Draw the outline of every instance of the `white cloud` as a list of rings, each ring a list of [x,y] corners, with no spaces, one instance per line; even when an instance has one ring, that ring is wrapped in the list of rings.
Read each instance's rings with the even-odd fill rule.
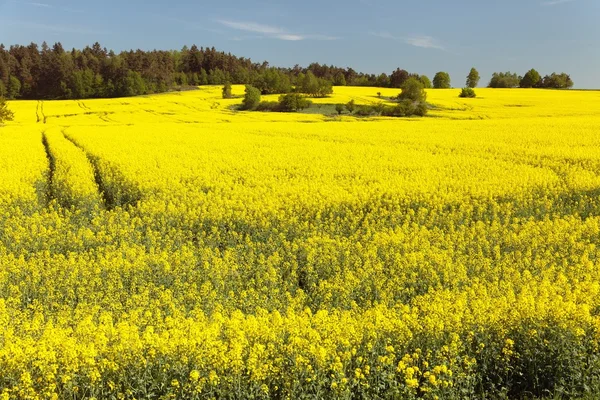
[[[437,42],[437,40],[430,36],[410,36],[412,37],[407,37],[403,39],[405,43],[414,46],[418,47],[435,49],[444,50],[444,47]]]
[[[573,2],[577,0],[551,0],[549,1],[545,1],[541,3],[544,6],[551,6],[566,3]]]
[[[416,35],[405,37],[398,37],[391,34],[387,32],[371,32],[370,35],[385,39],[391,40],[395,40],[400,41],[412,46],[430,49],[446,50],[436,39],[430,36],[422,35]]]
[[[336,40],[337,38],[325,35],[309,34],[308,35],[291,33],[283,28],[252,22],[225,20],[216,20],[221,24],[227,27],[238,30],[248,32],[260,34],[264,37],[273,38],[288,41],[298,41],[310,39],[315,40]]]

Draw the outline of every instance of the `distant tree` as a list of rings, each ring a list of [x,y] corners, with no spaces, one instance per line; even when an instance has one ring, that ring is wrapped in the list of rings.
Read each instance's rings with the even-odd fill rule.
[[[307,108],[311,105],[311,101],[307,99],[299,93],[290,93],[279,96],[279,107],[280,111],[287,112],[293,112],[300,111]]]
[[[332,82],[326,79],[317,77],[309,70],[305,75],[303,74],[299,75],[296,82],[296,90],[301,93],[309,95],[313,97],[325,97],[333,92],[333,86]]]
[[[222,97],[225,99],[230,99],[233,97],[232,92],[232,86],[230,82],[226,82],[222,89]]]
[[[6,121],[12,121],[14,118],[14,114],[10,109],[9,111],[8,106],[4,97],[0,97],[0,124],[1,124]]]
[[[462,89],[460,95],[459,93],[459,97],[464,98],[475,98],[476,96],[476,94],[473,88],[470,87],[466,87]]]
[[[346,107],[342,104],[336,104],[335,109],[339,116],[340,115],[343,113],[343,112],[345,108]]]
[[[375,86],[380,87],[389,87],[390,85],[390,78],[387,74],[383,73],[382,72],[375,80]]]
[[[446,72],[437,72],[433,80],[433,87],[437,89],[446,89],[451,87],[451,80],[449,74]]]
[[[380,99],[382,95],[382,93],[381,92],[377,92],[377,95]]]
[[[539,73],[535,69],[531,69],[526,73],[520,81],[519,87],[524,88],[530,88],[537,87],[541,84],[542,79]]]
[[[20,96],[21,88],[21,83],[17,77],[15,76],[10,76],[7,89],[7,97],[10,99],[16,99]]]
[[[250,85],[246,85],[245,94],[242,104],[241,109],[244,110],[253,110],[257,108],[260,103],[261,98],[261,94],[260,90]]]
[[[346,86],[347,81],[346,83],[345,75],[340,71],[335,75],[334,82],[333,81],[334,86]]]
[[[425,92],[423,83],[419,80],[415,78],[410,78],[404,83],[402,87],[402,92],[398,96],[398,100],[410,100],[414,102],[423,102],[426,100],[427,96],[426,92]]]
[[[405,81],[409,79],[410,75],[408,71],[401,69],[397,68],[390,76],[390,87],[395,88],[401,88]]]
[[[425,75],[420,75],[418,79],[423,85],[425,89],[428,89],[433,87],[431,80]]]
[[[572,88],[574,84],[569,75],[565,73],[556,74],[558,73],[552,73],[550,76],[546,75],[542,81],[541,86],[545,88],[560,89],[568,89]]]
[[[270,94],[283,94],[291,92],[291,82],[289,77],[282,72],[274,68],[270,68],[266,70],[255,79],[254,86],[260,90],[263,95]]]
[[[510,71],[503,73],[493,73],[492,77],[488,85],[489,88],[514,88],[518,86],[521,80],[516,73],[511,73]]]
[[[351,115],[353,113],[356,108],[355,100],[353,99],[352,98],[345,106],[345,107]]]
[[[474,68],[473,67],[467,77],[466,84],[467,89],[468,88],[476,88],[480,80],[480,76],[478,71]]]
[[[0,98],[5,97],[6,95],[6,88],[4,83],[1,79],[0,82]]]

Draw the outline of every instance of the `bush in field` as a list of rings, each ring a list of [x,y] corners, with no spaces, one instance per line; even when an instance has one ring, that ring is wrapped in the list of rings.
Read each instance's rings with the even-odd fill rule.
[[[309,107],[313,103],[307,99],[299,93],[288,93],[290,94],[281,95],[279,98],[279,107],[280,111],[285,112],[293,112],[300,111]]]
[[[459,93],[459,97],[464,98],[475,98],[476,96],[476,94],[473,88],[470,87],[466,87],[462,89],[460,95]]]
[[[271,101],[263,101],[259,103],[255,109],[255,111],[266,112],[279,112],[280,110],[280,106],[279,102]]]
[[[3,97],[0,97],[0,124],[1,124],[5,121],[12,121],[14,118],[14,113],[10,110],[8,108],[6,101]]]
[[[229,99],[233,97],[232,92],[232,86],[230,82],[227,82],[222,89],[222,97],[225,99]]]
[[[414,102],[410,100],[401,100],[396,106],[387,107],[386,106],[382,112],[382,116],[395,117],[425,116],[427,113],[427,106],[425,102]]]
[[[353,113],[356,108],[355,100],[353,99],[352,98],[345,106],[345,107],[351,115]]]
[[[243,110],[255,110],[260,103],[261,98],[261,94],[260,90],[250,85],[246,85],[245,93],[241,108]]]
[[[398,96],[398,100],[410,100],[416,102],[422,102],[426,100],[427,96],[422,82],[415,78],[410,78],[402,85],[402,92]]]
[[[340,115],[341,115],[345,109],[345,106],[342,104],[336,104],[335,109],[339,116]]]

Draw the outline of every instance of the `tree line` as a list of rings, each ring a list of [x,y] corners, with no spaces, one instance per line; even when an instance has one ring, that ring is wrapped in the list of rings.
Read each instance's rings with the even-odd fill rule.
[[[234,84],[250,84],[260,90],[262,94],[289,93],[292,86],[296,86],[309,76],[314,88],[345,85],[401,88],[409,78],[413,78],[421,82],[425,88],[450,88],[450,75],[445,72],[437,73],[432,82],[427,76],[414,73],[398,68],[389,74],[369,74],[358,72],[351,68],[344,68],[313,63],[306,67],[279,68],[271,67],[268,62],[256,63],[247,58],[235,56],[212,48],[184,47],[178,51],[151,51],[133,50],[117,53],[102,47],[99,43],[80,49],[65,50],[60,42],[50,47],[45,42],[40,46],[32,42],[29,46],[15,45],[8,48],[0,44],[0,95],[12,99],[56,99],[124,97],[161,92],[206,84],[221,85],[228,82]],[[542,87],[563,88],[572,86],[572,82],[567,74],[553,74],[543,78],[532,73],[533,69],[522,78],[510,73],[494,74],[489,87]]]

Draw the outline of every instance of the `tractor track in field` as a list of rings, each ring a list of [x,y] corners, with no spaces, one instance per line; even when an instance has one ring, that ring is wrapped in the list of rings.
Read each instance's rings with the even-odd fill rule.
[[[55,199],[55,195],[53,187],[54,176],[55,172],[56,165],[54,157],[52,155],[45,131],[42,131],[42,143],[44,147],[49,167],[47,178],[47,186],[45,195],[47,206]]]
[[[119,187],[115,188],[114,184],[109,186],[101,171],[98,158],[92,155],[80,144],[68,135],[66,134],[64,128],[61,132],[66,140],[84,153],[89,162],[92,167],[95,182],[102,201],[106,210],[110,211],[118,207],[127,206],[136,206],[141,198],[141,194],[136,191],[132,193],[125,188]],[[121,174],[117,169],[112,173]]]
[[[42,100],[38,100],[36,108],[36,123],[41,123],[46,124],[47,120],[47,117],[44,112],[44,103]]]

